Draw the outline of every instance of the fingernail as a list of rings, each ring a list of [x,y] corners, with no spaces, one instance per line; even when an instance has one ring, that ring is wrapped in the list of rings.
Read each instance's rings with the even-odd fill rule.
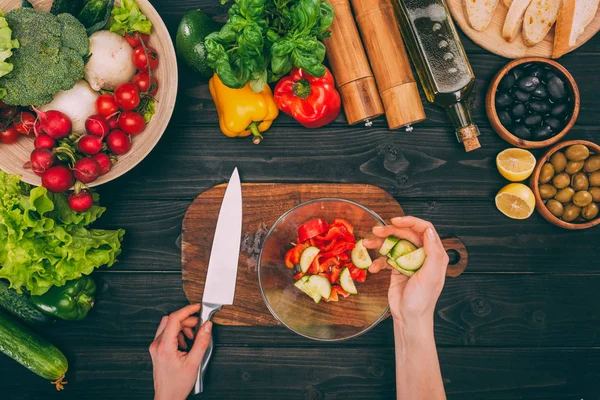
[[[395,217],[390,220],[393,222],[397,222],[403,219],[403,217]]]
[[[212,322],[209,321],[204,324],[204,330],[206,333],[210,333],[212,328]]]
[[[435,239],[435,235],[433,230],[432,228],[428,228],[426,232],[428,239],[433,240]]]

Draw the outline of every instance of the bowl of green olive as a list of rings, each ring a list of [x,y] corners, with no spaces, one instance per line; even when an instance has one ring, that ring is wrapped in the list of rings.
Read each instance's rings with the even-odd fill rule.
[[[536,209],[548,221],[562,228],[575,230],[588,228],[600,224],[600,145],[585,140],[574,140],[562,142],[551,148],[543,157],[539,159],[530,181],[530,185],[536,199]]]

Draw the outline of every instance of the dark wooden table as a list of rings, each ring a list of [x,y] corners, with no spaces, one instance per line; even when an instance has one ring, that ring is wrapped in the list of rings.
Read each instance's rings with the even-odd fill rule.
[[[371,128],[347,126],[343,115],[325,129],[309,131],[281,115],[260,146],[251,145],[250,140],[230,140],[220,133],[215,109],[206,84],[181,66],[180,92],[175,114],[161,142],[142,164],[125,176],[101,188],[102,203],[109,208],[100,226],[127,229],[121,261],[111,269],[95,273],[99,289],[98,304],[88,318],[82,322],[58,324],[42,333],[65,352],[71,364],[65,392],[56,393],[51,385],[5,357],[0,357],[0,399],[152,399],[153,392],[151,363],[148,348],[161,317],[187,304],[182,290],[179,239],[184,212],[197,194],[228,179],[234,167],[239,167],[244,182],[352,182],[379,185],[397,198],[407,213],[433,221],[443,235],[460,237],[469,247],[470,261],[467,272],[457,279],[448,279],[435,313],[436,337],[448,399],[600,399],[600,228],[574,233],[554,227],[537,214],[523,222],[506,219],[494,206],[493,196],[506,182],[495,169],[495,155],[508,146],[491,130],[484,113],[484,94],[493,74],[508,61],[487,52],[463,37],[477,80],[473,114],[481,130],[483,148],[467,155],[456,141],[445,112],[425,102],[428,119],[409,133],[388,130],[384,120],[379,118]],[[395,396],[392,324],[388,320],[358,339],[338,344],[322,344],[301,338],[284,328],[251,328],[215,327],[216,349],[209,372],[205,399],[390,399]],[[560,59],[578,81],[582,97],[582,110],[577,124],[568,137],[599,141],[600,37],[595,38],[577,51]],[[155,5],[173,34],[184,11],[198,7],[214,16],[226,12],[217,0],[154,0]]]

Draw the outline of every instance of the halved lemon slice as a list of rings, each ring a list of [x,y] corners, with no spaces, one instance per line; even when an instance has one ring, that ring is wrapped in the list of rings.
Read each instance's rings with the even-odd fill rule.
[[[519,183],[511,183],[500,190],[496,196],[495,200],[496,206],[502,213],[511,218],[516,219],[526,219],[531,216],[535,208],[535,197],[531,189],[526,185]]]
[[[514,182],[519,182],[528,178],[532,173],[536,164],[536,160],[532,153],[526,150],[517,148],[510,148],[499,153],[496,159],[496,165],[501,175],[508,180]]]

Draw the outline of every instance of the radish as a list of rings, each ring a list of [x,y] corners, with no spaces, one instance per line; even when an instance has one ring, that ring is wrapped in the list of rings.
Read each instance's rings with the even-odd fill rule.
[[[85,124],[86,132],[89,134],[101,137],[105,137],[109,132],[109,125],[107,119],[100,115],[92,115],[86,119]]]
[[[51,149],[55,146],[56,142],[54,139],[49,136],[44,134],[40,134],[35,138],[34,143],[34,147],[37,149]]]
[[[114,129],[109,135],[106,140],[108,148],[116,155],[122,155],[127,153],[131,148],[131,139],[129,135],[118,129]]]
[[[42,186],[54,193],[61,193],[67,191],[75,183],[74,179],[73,174],[69,168],[65,166],[61,165],[57,165],[52,167],[45,172],[42,177]]]
[[[78,160],[75,164],[73,170],[74,175],[77,180],[83,183],[90,183],[96,180],[100,175],[100,167],[96,161],[93,158],[88,157]]]
[[[55,110],[51,110],[44,112],[34,108],[38,116],[40,122],[40,126],[44,133],[54,139],[60,139],[67,136],[71,133],[72,125],[71,120],[62,112]]]
[[[90,192],[86,190],[83,190],[79,193],[72,192],[68,197],[68,203],[72,210],[78,212],[84,212],[93,206],[93,198]]]
[[[34,173],[39,176],[43,176],[46,171],[53,166],[56,161],[56,155],[53,151],[43,148],[35,148],[30,155],[31,167]]]
[[[109,123],[110,130],[117,129],[119,124],[118,122],[119,116],[119,114],[117,113],[109,118],[108,121],[108,125]]]
[[[105,153],[99,153],[91,157],[99,164],[100,168],[100,175],[104,175],[109,172],[112,166],[112,162],[109,156]]]
[[[78,147],[80,151],[87,155],[93,155],[99,153],[102,149],[102,138],[97,136],[91,135],[85,135],[80,138],[78,142]]]

